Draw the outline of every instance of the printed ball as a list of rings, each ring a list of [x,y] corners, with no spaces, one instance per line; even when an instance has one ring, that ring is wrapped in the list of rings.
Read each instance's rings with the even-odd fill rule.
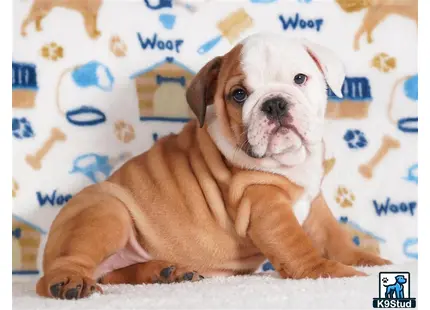
[[[31,125],[29,121],[24,117],[22,118],[13,118],[12,121],[12,133],[14,137],[18,139],[22,139],[34,137],[34,133]]]
[[[367,146],[368,142],[364,134],[364,133],[359,130],[355,129],[350,129],[345,133],[344,137],[343,137],[347,144],[350,149],[359,149],[363,148]]]

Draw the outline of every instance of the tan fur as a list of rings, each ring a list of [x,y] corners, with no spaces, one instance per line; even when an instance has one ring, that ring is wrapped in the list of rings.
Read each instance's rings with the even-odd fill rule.
[[[35,22],[36,31],[42,31],[41,22],[51,11],[53,8],[58,7],[75,10],[81,13],[84,19],[85,28],[90,38],[95,39],[100,36],[100,32],[97,28],[97,17],[99,9],[102,3],[102,0],[34,0],[31,8],[27,16],[24,20],[21,27],[21,36],[27,36],[26,28],[30,23]]]
[[[84,297],[93,291],[95,269],[108,257],[124,248],[129,240],[136,237],[139,244],[151,255],[153,260],[116,270],[104,276],[101,283],[153,283],[153,274],[172,264],[182,270],[194,270],[203,276],[245,274],[254,271],[267,256],[283,277],[295,278],[344,277],[364,274],[345,264],[381,265],[389,262],[375,255],[366,253],[354,246],[347,233],[336,222],[321,195],[314,201],[309,218],[300,226],[291,208],[301,196],[303,189],[282,176],[264,172],[247,170],[232,166],[219,151],[208,132],[206,124],[202,129],[196,119],[188,123],[179,134],[162,138],[148,151],[130,160],[105,182],[88,187],[73,197],[60,212],[52,225],[44,255],[44,275],[37,284],[37,294],[53,298],[53,286],[60,298],[67,298],[67,290],[74,287],[80,291],[78,297]],[[217,68],[217,74],[211,78],[196,76],[211,85],[211,91],[204,85],[192,85],[190,90],[204,93],[192,95],[197,113],[202,110],[197,104],[208,104],[198,98],[206,98],[208,91],[222,127],[224,137],[239,148],[244,148],[244,129],[240,118],[241,107],[230,100],[228,95],[234,87],[243,83],[245,77],[239,65],[241,46],[239,45],[220,59],[220,64],[204,70],[213,76],[212,68]]]

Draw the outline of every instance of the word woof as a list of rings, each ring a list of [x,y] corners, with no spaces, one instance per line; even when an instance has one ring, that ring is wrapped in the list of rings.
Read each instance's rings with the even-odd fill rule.
[[[44,193],[40,192],[40,191],[36,192],[38,202],[40,207],[44,207],[45,205],[50,206],[62,206],[66,203],[72,198],[72,194],[61,194],[57,193],[57,190],[55,190],[51,193]]]
[[[301,17],[299,13],[296,13],[294,17],[288,17],[288,19],[282,15],[279,15],[279,18],[282,24],[283,30],[286,31],[290,29],[291,30],[302,29],[302,30],[309,29],[315,30],[318,32],[320,31],[324,21],[322,18],[306,19]]]
[[[417,208],[417,202],[414,201],[408,202],[392,203],[390,198],[387,198],[385,202],[386,203],[379,203],[375,200],[373,200],[375,211],[378,216],[392,214],[404,213],[409,214],[412,216],[414,216],[416,208]]]
[[[180,48],[184,41],[185,40],[179,39],[169,39],[165,40],[160,38],[157,33],[153,34],[152,38],[148,37],[143,37],[140,33],[136,33],[141,46],[143,50],[150,49],[152,50],[157,49],[163,51],[163,50],[176,51],[176,53],[180,53]]]

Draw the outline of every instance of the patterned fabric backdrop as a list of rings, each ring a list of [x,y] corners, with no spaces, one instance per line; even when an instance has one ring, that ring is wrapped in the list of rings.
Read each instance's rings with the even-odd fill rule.
[[[127,0],[15,0],[14,5],[14,46],[12,64],[13,114],[12,124],[13,146],[13,274],[38,273],[47,230],[57,213],[73,195],[86,186],[103,180],[129,158],[146,150],[161,136],[181,129],[184,122],[192,116],[184,97],[185,89],[199,68],[215,56],[225,53],[240,40],[252,33],[263,31],[283,33],[287,37],[303,37],[331,48],[344,60],[347,70],[347,78],[343,87],[344,99],[339,99],[329,91],[325,139],[328,150],[326,165],[327,176],[323,185],[324,194],[335,215],[348,230],[356,244],[398,262],[417,258],[417,101],[417,0],[245,0],[239,1]]]

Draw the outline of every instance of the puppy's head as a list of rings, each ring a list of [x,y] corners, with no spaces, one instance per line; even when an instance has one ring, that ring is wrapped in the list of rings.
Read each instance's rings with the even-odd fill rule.
[[[187,100],[203,127],[208,106],[212,105],[207,119],[209,128],[215,126],[217,131],[215,141],[228,158],[232,148],[234,154],[243,153],[256,161],[271,158],[282,164],[297,164],[304,161],[311,146],[322,140],[322,128],[327,100],[327,83],[337,96],[342,97],[341,88],[344,78],[343,65],[331,51],[321,46],[306,41],[288,39],[281,35],[267,34],[257,34],[247,38],[222,57],[217,57],[204,66],[195,77],[187,91]]]

